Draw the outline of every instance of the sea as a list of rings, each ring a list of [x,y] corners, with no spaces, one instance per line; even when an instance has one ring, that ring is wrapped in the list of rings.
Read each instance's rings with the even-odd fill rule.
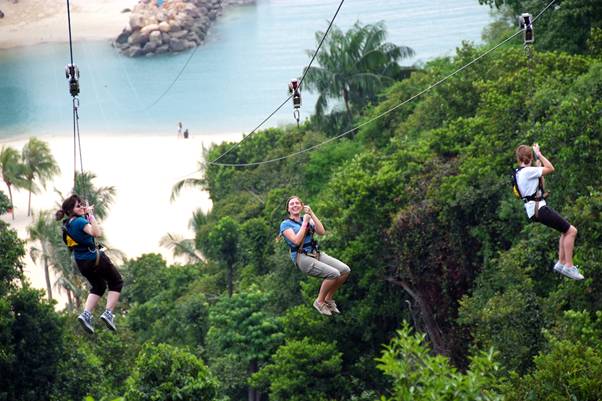
[[[74,30],[73,58],[80,71],[80,91],[77,112],[80,135],[154,135],[177,134],[178,121],[193,135],[248,133],[258,125],[288,97],[288,83],[302,74],[318,44],[316,32],[325,31],[339,4],[340,0],[258,0],[256,4],[228,8],[213,26],[203,46],[183,53],[131,59],[119,53],[108,41],[78,41]],[[37,45],[0,50],[0,139],[50,135],[69,135],[73,133],[73,102],[65,75],[65,65],[70,62],[68,43],[48,43]],[[464,40],[480,45],[482,31],[493,19],[489,7],[480,5],[477,0],[345,0],[334,24],[345,31],[357,21],[365,24],[383,21],[388,32],[387,41],[413,48],[416,56],[400,61],[402,65],[419,66],[434,58],[452,56]],[[292,101],[270,118],[263,126],[272,127],[294,124]],[[301,121],[313,113],[317,94],[302,89]]]

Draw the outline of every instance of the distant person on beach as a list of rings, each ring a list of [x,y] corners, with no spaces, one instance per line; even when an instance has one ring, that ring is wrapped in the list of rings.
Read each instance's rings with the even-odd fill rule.
[[[177,138],[180,138],[182,135],[182,128],[183,130],[182,122],[178,122],[177,128],[177,132],[178,132]]]
[[[122,277],[109,258],[103,251],[96,246],[95,237],[102,236],[102,231],[93,214],[93,207],[86,205],[78,195],[74,194],[64,200],[61,209],[56,212],[56,220],[63,220],[63,240],[72,252],[77,266],[80,272],[91,284],[91,289],[86,301],[84,310],[78,317],[78,321],[87,332],[94,333],[94,329],[92,321],[92,314],[98,302],[105,292],[108,285],[108,291],[106,307],[100,318],[110,330],[115,331],[114,316],[113,311],[118,302],[123,285]]]
[[[189,137],[189,131],[190,130],[186,129],[184,131],[184,139],[190,138]]]

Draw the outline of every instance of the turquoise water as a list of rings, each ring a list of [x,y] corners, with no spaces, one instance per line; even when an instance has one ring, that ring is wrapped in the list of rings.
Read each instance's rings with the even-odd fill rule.
[[[292,78],[298,77],[311,58],[305,50],[313,50],[317,46],[314,35],[317,30],[325,30],[340,0],[259,0],[257,4],[228,10],[212,28],[206,44],[197,50],[175,85],[154,106],[150,107],[170,85],[191,53],[149,58],[130,59],[121,55],[106,42],[75,42],[74,47],[74,60],[81,70],[80,127],[82,134],[88,132],[120,135],[130,133],[176,133],[176,123],[181,120],[193,135],[213,133],[249,132],[288,96],[287,85]],[[31,134],[68,134],[72,132],[72,106],[63,67],[69,62],[68,44],[43,44],[0,51],[0,137],[6,138]],[[479,43],[482,29],[491,19],[488,8],[479,5],[477,0],[346,0],[335,23],[345,30],[357,20],[368,23],[385,20],[391,42],[411,47],[417,52],[415,58],[401,62],[405,65],[423,62],[437,56],[452,55],[463,39]],[[292,106],[286,106],[265,125],[272,126],[293,123]],[[316,95],[303,92],[302,118],[312,112]],[[77,41],[77,32],[72,33]]]

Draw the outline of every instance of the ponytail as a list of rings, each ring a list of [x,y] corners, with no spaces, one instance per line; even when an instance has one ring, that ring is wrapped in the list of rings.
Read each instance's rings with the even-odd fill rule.
[[[81,198],[76,194],[74,194],[69,197],[63,201],[60,211],[59,209],[55,214],[55,220],[62,220],[65,216],[70,217],[73,215],[73,210],[77,203],[82,203]]]

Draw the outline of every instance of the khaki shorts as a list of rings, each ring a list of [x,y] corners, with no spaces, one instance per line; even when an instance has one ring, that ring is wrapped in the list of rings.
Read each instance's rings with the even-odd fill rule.
[[[330,256],[323,252],[320,252],[318,259],[299,252],[296,259],[298,268],[307,275],[329,279],[333,279],[337,278],[342,274],[348,273],[352,270],[344,263],[335,258]]]

